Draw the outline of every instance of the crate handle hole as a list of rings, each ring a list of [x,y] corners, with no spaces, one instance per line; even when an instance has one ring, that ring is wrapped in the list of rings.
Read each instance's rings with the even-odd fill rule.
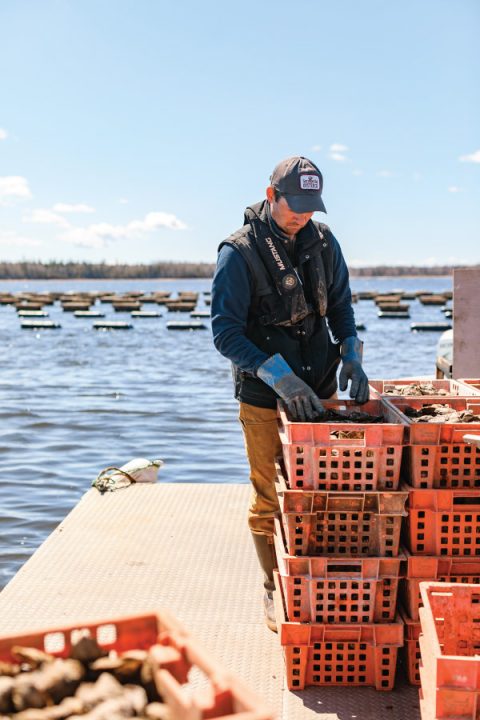
[[[60,653],[64,651],[65,647],[65,637],[64,633],[60,632],[52,632],[54,633],[49,633],[44,636],[44,649],[46,653],[53,654]]]
[[[115,624],[109,623],[111,624],[102,625],[97,628],[97,642],[101,645],[110,645],[115,643],[117,639],[117,630]]]

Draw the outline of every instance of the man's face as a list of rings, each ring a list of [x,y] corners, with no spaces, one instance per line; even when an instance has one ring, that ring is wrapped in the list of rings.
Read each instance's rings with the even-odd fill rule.
[[[313,212],[307,213],[294,213],[289,207],[287,202],[284,197],[280,196],[276,201],[274,195],[274,190],[271,186],[267,188],[267,198],[270,204],[271,213],[274,220],[277,224],[287,235],[292,236],[297,234],[307,223],[313,215]]]

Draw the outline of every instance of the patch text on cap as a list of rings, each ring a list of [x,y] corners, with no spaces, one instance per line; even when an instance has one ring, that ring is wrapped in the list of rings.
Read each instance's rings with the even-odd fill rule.
[[[299,176],[300,184],[300,188],[303,190],[311,190],[320,191],[320,180],[317,175],[309,174],[302,174]]]

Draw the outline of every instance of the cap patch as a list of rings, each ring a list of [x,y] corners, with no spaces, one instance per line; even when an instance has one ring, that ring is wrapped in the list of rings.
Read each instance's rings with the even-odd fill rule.
[[[300,188],[303,190],[313,190],[317,191],[320,190],[320,180],[317,175],[307,174],[300,174]]]

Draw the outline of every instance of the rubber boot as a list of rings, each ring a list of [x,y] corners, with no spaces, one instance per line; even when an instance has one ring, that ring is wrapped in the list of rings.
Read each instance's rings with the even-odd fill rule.
[[[259,562],[264,574],[264,586],[265,590],[264,599],[264,608],[265,622],[270,630],[277,632],[273,598],[273,592],[275,588],[273,576],[273,570],[276,566],[276,562],[273,545],[272,536],[263,535],[252,533],[254,543]]]

